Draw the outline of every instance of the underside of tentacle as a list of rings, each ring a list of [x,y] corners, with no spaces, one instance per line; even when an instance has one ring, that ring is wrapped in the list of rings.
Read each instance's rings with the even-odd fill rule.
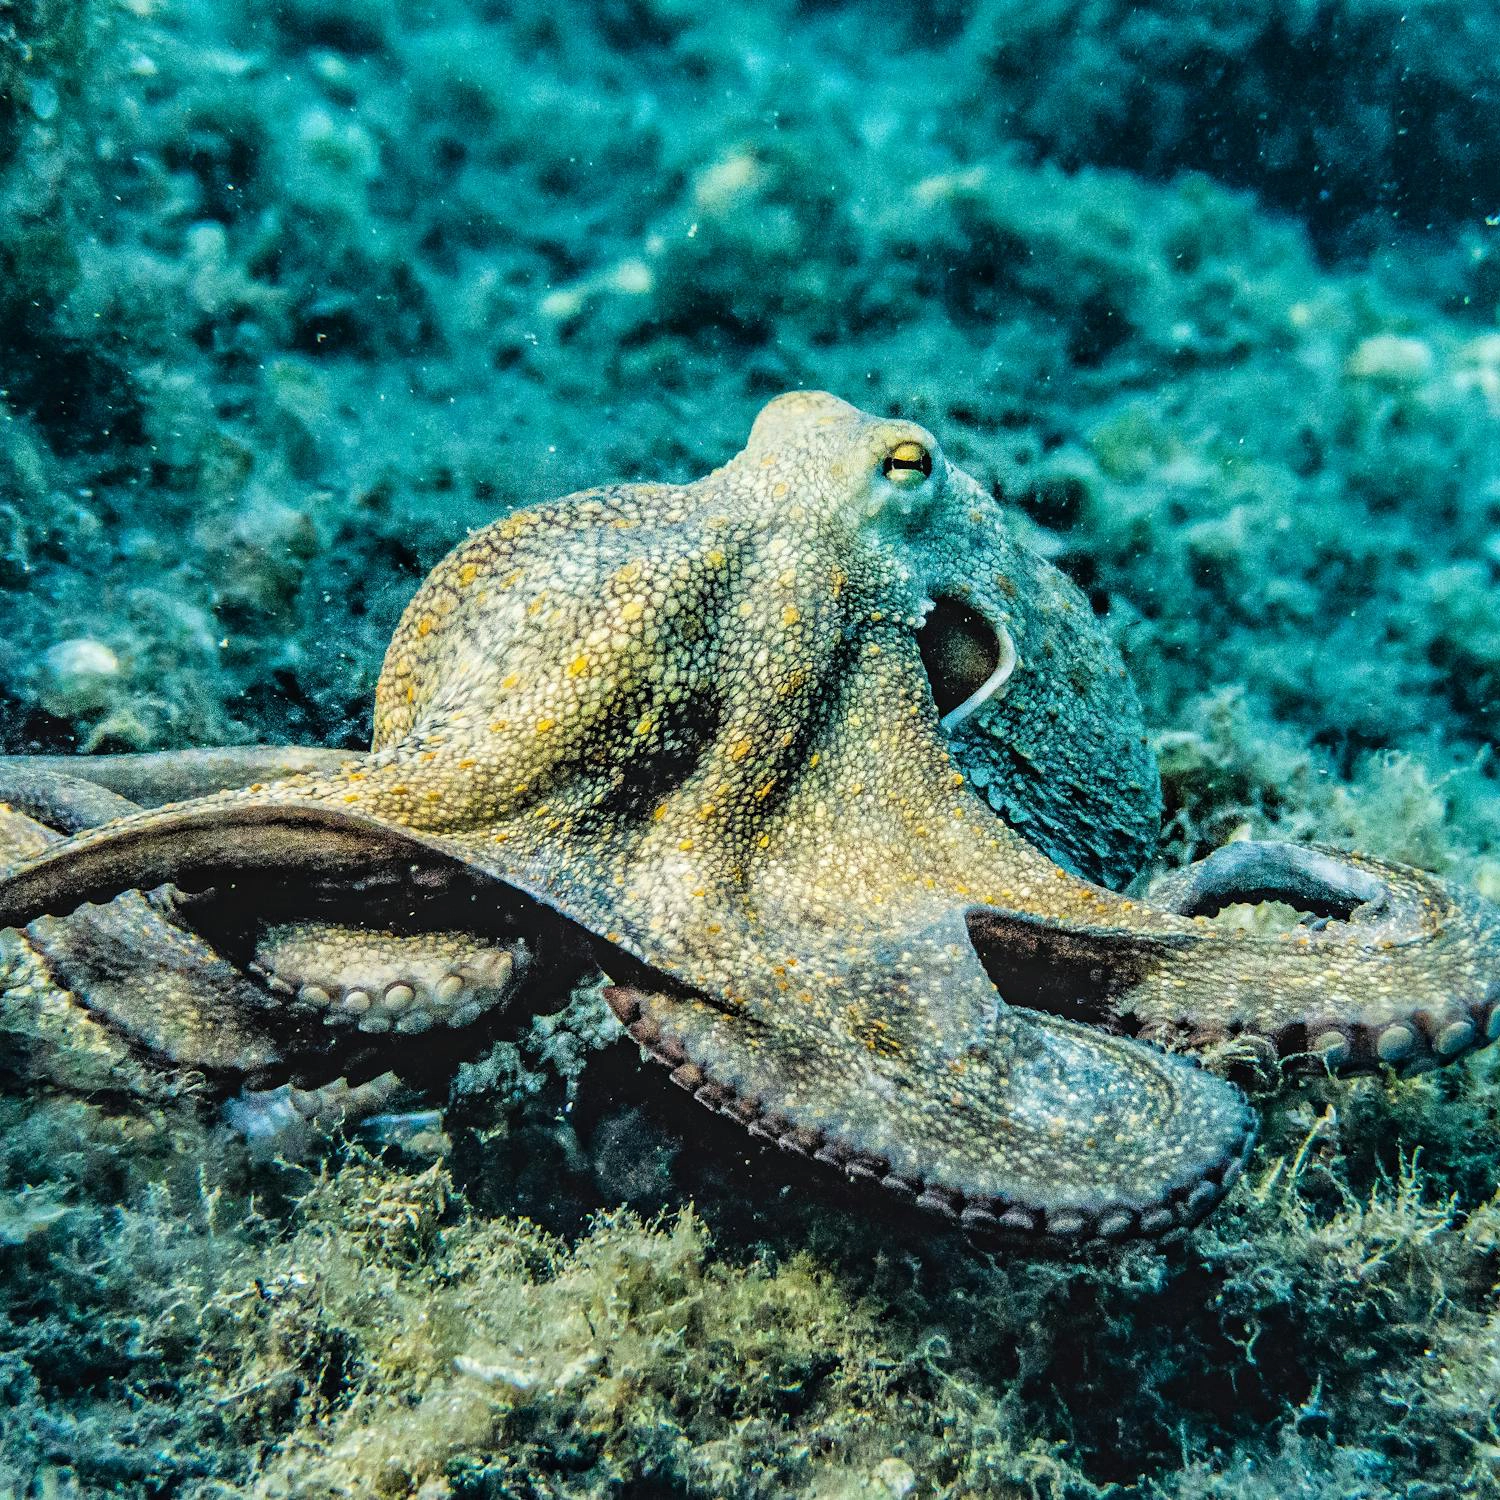
[[[1137,1237],[1160,1238],[1196,1224],[1239,1179],[1254,1136],[1253,1117],[1236,1091],[1179,1059],[1057,1019],[1011,1012],[993,1054],[970,1056],[976,1090],[965,1099],[907,1100],[855,1046],[842,1051],[835,1079],[814,1077],[829,1056],[826,1036],[801,1050],[809,1075],[788,1074],[786,1048],[779,1049],[772,1067],[752,1031],[685,1000],[620,986],[605,993],[612,1010],[647,1054],[670,1069],[672,1080],[700,1102],[781,1148],[816,1160],[858,1182],[867,1182],[984,1240],[1057,1249]]]
[[[457,929],[405,930],[318,921],[278,923],[258,935],[251,967],[292,1010],[316,1016],[325,1026],[376,1035],[389,1032],[415,1036],[436,1027],[459,1029],[510,1003],[531,965],[532,955],[525,938],[494,939]]]

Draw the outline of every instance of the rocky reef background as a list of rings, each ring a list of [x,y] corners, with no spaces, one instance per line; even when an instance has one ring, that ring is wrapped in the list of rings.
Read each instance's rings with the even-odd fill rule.
[[[1500,653],[1500,19],[1456,0],[980,0],[919,6],[612,0],[567,7],[483,0],[0,0],[0,749],[128,750],[264,738],[359,744],[388,630],[422,573],[465,532],[517,504],[609,479],[694,477],[733,452],[767,396],[809,384],[926,422],[1108,614],[1140,683],[1167,782],[1169,864],[1247,829],[1352,843],[1500,891],[1500,794],[1493,760]],[[995,1260],[852,1198],[703,1118],[605,1035],[586,994],[465,1072],[442,1140],[372,1141],[293,1165],[256,1161],[212,1119],[37,1091],[0,1045],[0,1495],[551,1496],[1441,1497],[1500,1493],[1499,1083],[1486,1056],[1433,1079],[1307,1085],[1275,1097],[1248,1181],[1190,1244],[1074,1266]]]

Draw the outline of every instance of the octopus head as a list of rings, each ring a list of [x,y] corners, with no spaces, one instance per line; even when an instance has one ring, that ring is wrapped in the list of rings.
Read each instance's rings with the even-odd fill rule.
[[[879,555],[899,606],[916,630],[924,668],[954,759],[995,812],[1065,868],[1110,886],[1128,883],[1154,850],[1160,818],[1160,785],[1134,688],[1114,642],[1083,592],[1018,536],[1019,521],[990,491],[948,458],[934,434],[916,422],[872,416],[825,392],[793,392],[768,403],[754,424],[747,446],[723,471],[733,483],[779,509],[765,523],[789,526],[832,524],[849,528],[858,546]]]

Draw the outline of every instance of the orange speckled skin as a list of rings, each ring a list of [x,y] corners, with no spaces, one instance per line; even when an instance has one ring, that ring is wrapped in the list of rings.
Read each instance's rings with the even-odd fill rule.
[[[1200,1218],[1238,1174],[1251,1134],[1249,1109],[1230,1084],[1113,1028],[1195,1043],[1242,1032],[1335,1067],[1442,1062],[1491,1037],[1496,1026],[1497,913],[1419,873],[1344,855],[1263,845],[1221,851],[1147,905],[1069,872],[1007,826],[971,784],[939,719],[920,644],[934,596],[957,597],[1015,640],[1016,668],[985,729],[1052,702],[1068,665],[1037,644],[1082,639],[1073,662],[1103,695],[1129,692],[1067,588],[1017,549],[995,569],[995,506],[918,425],[871,417],[826,394],[800,392],[771,403],[733,461],[694,484],[605,487],[513,515],[470,537],[433,571],[397,627],[378,686],[373,751],[342,766],[143,814],[64,843],[0,882],[0,921],[28,915],[123,878],[351,866],[366,858],[453,860],[551,908],[629,957],[637,986],[613,992],[619,1017],[700,1099],[774,1138],[980,1232],[1065,1242],[1164,1233]],[[1229,899],[1296,898],[1333,920],[1281,934],[1250,935],[1205,916]],[[1126,747],[1104,770],[1149,810],[1152,797]],[[1064,765],[1095,731],[1054,716]],[[930,457],[930,472],[890,472],[898,449]]]

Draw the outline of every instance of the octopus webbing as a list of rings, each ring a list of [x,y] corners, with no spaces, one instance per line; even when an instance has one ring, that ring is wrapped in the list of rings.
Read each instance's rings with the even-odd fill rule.
[[[370,752],[221,751],[187,759],[12,761],[5,771],[14,864],[0,883],[0,925],[20,926],[91,1013],[177,1066],[260,1086],[350,1058],[356,1088],[444,1055],[436,1039],[479,1030],[539,977],[607,971],[610,1004],[633,1038],[699,1100],[764,1136],[982,1236],[1059,1243],[1163,1235],[1201,1219],[1243,1170],[1254,1118],[1240,1090],[1177,1052],[1242,1035],[1287,1061],[1340,1072],[1446,1063],[1500,1032],[1500,912],[1423,872],[1329,849],[1235,843],[1168,879],[1151,902],[1117,890],[1151,850],[1160,797],[1126,673],[1079,592],[1010,537],[1001,507],[916,423],[872,417],[825,393],[792,393],[763,409],[741,454],[695,483],[605,486],[514,513],[465,539],[428,577],[400,620],[378,681]],[[1308,915],[1290,930],[1257,932],[1213,919],[1226,903],[1286,900]],[[144,802],[193,790],[203,794],[148,809],[109,800],[120,792]],[[66,914],[74,921],[117,924],[67,944]],[[156,943],[175,955],[141,986]]]

